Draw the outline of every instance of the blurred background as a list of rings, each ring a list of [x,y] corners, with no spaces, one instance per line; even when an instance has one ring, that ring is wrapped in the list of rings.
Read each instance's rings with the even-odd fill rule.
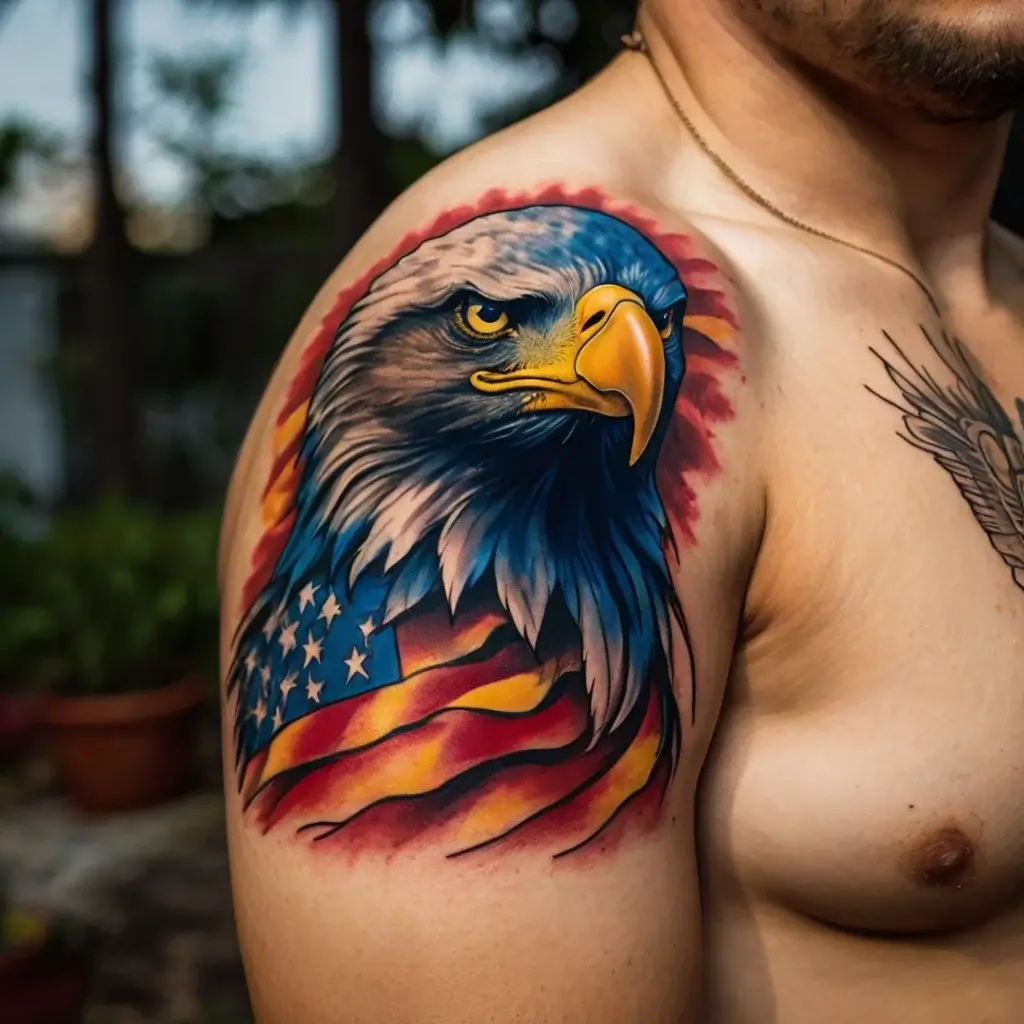
[[[281,347],[323,279],[388,201],[446,155],[563,95],[607,63],[632,21],[635,0],[0,0],[0,1020],[120,1022],[241,1022],[250,1020],[233,928],[224,848],[216,717],[216,545],[219,507],[235,452]],[[996,218],[1024,233],[1024,132],[1018,131],[997,201]]]

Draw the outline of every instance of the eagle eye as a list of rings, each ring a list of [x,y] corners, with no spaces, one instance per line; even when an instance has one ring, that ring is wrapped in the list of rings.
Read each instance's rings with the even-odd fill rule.
[[[509,334],[512,328],[510,316],[502,306],[479,297],[470,297],[461,302],[455,311],[455,321],[460,330],[472,338],[489,340]]]
[[[678,307],[674,306],[665,310],[654,312],[652,318],[662,338],[668,340],[671,336],[676,324],[678,312]]]

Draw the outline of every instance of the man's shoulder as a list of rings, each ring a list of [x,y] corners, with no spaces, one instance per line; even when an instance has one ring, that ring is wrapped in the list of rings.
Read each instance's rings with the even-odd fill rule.
[[[232,498],[266,475],[265,463],[297,380],[306,381],[340,332],[351,333],[356,319],[370,330],[371,313],[352,314],[370,304],[382,319],[407,306],[429,310],[453,309],[453,317],[487,315],[460,300],[476,294],[497,307],[520,307],[524,301],[590,294],[611,275],[620,290],[639,295],[653,317],[685,316],[687,329],[682,346],[696,382],[705,378],[697,371],[706,363],[732,387],[744,374],[731,370],[741,362],[743,312],[728,263],[687,214],[660,201],[644,180],[619,159],[620,143],[593,145],[589,159],[580,157],[582,142],[594,128],[585,116],[576,119],[570,100],[446,160],[396,200],[328,278],[291,337],[262,401],[232,482]],[[485,334],[489,326],[481,321],[476,332]]]
[[[389,206],[336,272],[342,279],[394,252],[408,235],[440,234],[462,221],[511,209],[565,207],[600,210],[611,216],[629,217],[629,209],[644,214],[653,231],[657,226],[699,236],[695,221],[683,209],[660,200],[655,186],[643,168],[637,168],[624,140],[606,139],[594,145],[597,127],[584,117],[576,119],[565,114],[574,108],[557,106],[447,158],[407,190]]]

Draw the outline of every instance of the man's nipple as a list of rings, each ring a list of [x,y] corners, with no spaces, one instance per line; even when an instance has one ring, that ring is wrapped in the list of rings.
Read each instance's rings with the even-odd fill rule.
[[[963,889],[974,876],[976,849],[974,841],[956,825],[948,825],[924,835],[910,848],[905,862],[910,876],[918,885],[940,889]]]

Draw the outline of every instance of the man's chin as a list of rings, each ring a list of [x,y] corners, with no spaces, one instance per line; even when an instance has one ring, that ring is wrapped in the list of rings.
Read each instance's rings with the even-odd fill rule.
[[[1018,24],[995,26],[988,22],[983,29],[969,23],[933,24],[924,19],[900,18],[896,7],[887,20],[880,23],[852,49],[867,78],[875,82],[878,92],[891,102],[912,110],[924,119],[939,124],[980,124],[995,122],[1024,105],[1024,16],[1017,15]]]
[[[757,0],[732,0],[743,19],[799,63],[860,92],[936,124],[974,124],[994,122],[1024,105],[1024,0],[932,0]]]

